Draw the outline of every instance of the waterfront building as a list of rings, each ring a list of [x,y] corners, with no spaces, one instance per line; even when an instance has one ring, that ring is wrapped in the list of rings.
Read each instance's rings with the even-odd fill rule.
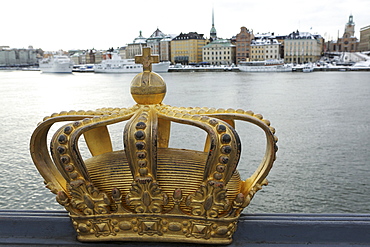
[[[68,53],[71,60],[74,65],[82,64],[81,63],[80,58],[81,54],[85,51],[83,50],[75,49],[77,50],[68,50]]]
[[[102,62],[103,58],[103,52],[99,50],[98,49],[95,53],[95,63],[98,64]]]
[[[224,39],[217,39],[204,46],[202,50],[203,50],[202,55],[203,53],[203,62],[205,62],[214,65],[230,65],[235,64],[235,45],[232,44],[230,40]]]
[[[37,58],[41,56],[42,51],[38,49],[33,49],[32,45],[31,47],[19,49],[15,48],[10,48],[6,46],[2,46],[0,49],[0,66],[6,67],[17,66],[30,66],[37,65],[38,61],[37,62]]]
[[[95,50],[90,49],[92,50],[87,50],[85,54],[86,60],[86,64],[94,64],[95,62]]]
[[[206,44],[207,40],[204,38],[204,34],[199,34],[196,32],[191,32],[187,33],[181,33],[177,36],[171,41],[171,63],[179,63],[183,64],[196,63],[202,62],[202,49]]]
[[[142,48],[147,47],[146,39],[147,41],[147,39],[142,36],[142,31],[140,31],[139,34],[139,36],[134,39],[132,43],[127,44],[126,51],[126,58],[129,59],[134,59],[136,55],[141,55],[142,51]]]
[[[168,34],[161,40],[160,41],[160,54],[159,52],[160,57],[160,61],[170,61],[171,59],[171,43],[172,39],[176,37],[176,35]]]
[[[367,26],[360,29],[360,40],[359,44],[358,51],[362,52],[363,51],[370,51],[370,25]]]
[[[122,58],[120,59],[126,59],[126,46],[121,47],[117,48],[119,56]]]
[[[17,54],[16,56],[17,49],[12,49],[8,48],[10,49],[2,49],[0,52],[0,66],[16,66],[18,63],[16,58]]]
[[[318,61],[321,57],[323,48],[323,38],[319,35],[313,35],[308,32],[299,32],[298,30],[289,34],[284,41],[285,45],[285,49],[284,51],[285,55],[284,60],[287,63],[298,63],[298,64]]]
[[[280,50],[281,43],[277,40],[273,34],[267,33],[269,34],[258,34],[256,35],[254,40],[251,41],[250,50],[250,60],[253,61],[259,61],[275,59],[281,59],[281,55]]]
[[[155,54],[160,55],[160,42],[164,37],[165,39],[165,34],[157,28],[153,33],[146,41],[147,47],[150,47],[151,49],[152,54]]]
[[[76,53],[71,54],[70,57],[71,60],[74,65],[76,65],[80,64],[80,58],[79,60],[80,54],[76,52]]]
[[[238,63],[241,61],[249,61],[250,59],[250,48],[251,42],[254,38],[253,31],[251,31],[245,27],[243,26],[240,31],[236,36],[235,40],[236,48],[236,63]]]
[[[70,50],[68,51],[70,59],[71,59],[74,65],[85,64],[95,64],[100,63],[103,59],[103,55],[102,51],[97,50],[93,49],[89,49],[91,50]]]

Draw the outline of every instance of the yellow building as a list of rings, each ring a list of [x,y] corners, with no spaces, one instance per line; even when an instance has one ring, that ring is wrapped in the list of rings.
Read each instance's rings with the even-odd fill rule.
[[[203,36],[203,34],[199,34],[195,32],[190,32],[187,34],[182,33],[174,38],[171,42],[171,62],[174,63],[189,64],[202,62],[202,48],[206,45],[207,41]]]

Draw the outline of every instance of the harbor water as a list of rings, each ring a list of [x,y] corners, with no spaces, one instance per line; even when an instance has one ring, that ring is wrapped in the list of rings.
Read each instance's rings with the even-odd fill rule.
[[[370,72],[259,73],[225,72],[207,72],[185,73],[161,73],[167,85],[167,94],[163,103],[174,106],[227,108],[250,110],[263,115],[276,129],[279,150],[277,154],[277,159],[268,177],[269,185],[260,190],[245,211],[249,213],[370,213]],[[135,104],[130,94],[130,83],[135,74],[103,74],[85,73],[63,74],[43,74],[38,71],[0,71],[1,98],[0,161],[0,209],[18,209],[59,210],[63,209],[55,200],[55,196],[44,186],[42,178],[33,164],[29,152],[29,143],[32,132],[43,118],[55,112],[74,110],[92,110],[103,107],[129,107]],[[242,157],[238,169],[244,179],[251,175],[258,165],[264,154],[264,133],[250,124],[236,122],[236,128],[242,140]],[[193,127],[185,127],[175,124],[172,129],[171,147],[202,150],[206,134]],[[123,149],[122,136],[123,126],[118,125],[109,128],[117,134],[112,135],[114,149]]]

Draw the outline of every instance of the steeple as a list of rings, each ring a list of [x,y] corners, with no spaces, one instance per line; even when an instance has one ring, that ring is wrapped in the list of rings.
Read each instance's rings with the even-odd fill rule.
[[[353,16],[352,13],[349,17],[349,21],[348,21],[347,25],[354,25],[355,23],[353,21]]]
[[[355,24],[353,20],[353,16],[352,13],[349,17],[348,23],[346,24],[345,28],[344,35],[349,35],[349,37],[354,37],[355,29]]]
[[[212,27],[210,31],[210,36],[211,40],[216,40],[217,38],[217,34],[214,24],[214,8],[212,8]]]

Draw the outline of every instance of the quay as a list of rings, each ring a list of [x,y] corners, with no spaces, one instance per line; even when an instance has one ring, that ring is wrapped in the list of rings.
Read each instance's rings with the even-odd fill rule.
[[[315,67],[313,68],[313,72],[322,71],[328,72],[335,71],[370,71],[370,67],[359,67],[343,66],[339,66],[337,67]],[[293,71],[291,72],[302,72],[303,68],[301,67],[299,68],[293,68]]]
[[[194,66],[186,66],[182,67],[170,67],[168,71],[169,72],[226,72],[230,71],[234,72],[238,72],[240,71],[238,67],[234,66],[226,67],[216,66],[218,67],[208,66],[202,66],[198,67]]]
[[[267,246],[304,246],[308,245],[313,246],[359,246],[370,245],[370,214],[245,214],[240,217],[237,229],[233,237],[233,242],[229,245],[222,245],[231,247],[238,246],[260,247]],[[0,246],[95,246],[129,246],[142,246],[144,243],[136,242],[105,242],[83,243],[76,241],[77,234],[73,228],[72,223],[66,211],[48,211],[0,210]],[[194,244],[166,243],[157,243],[149,242],[144,244],[147,246],[163,246],[167,247],[174,246],[187,247],[194,246]]]
[[[169,68],[168,72],[242,72],[237,68],[239,67],[224,67],[226,68],[218,67],[194,67],[188,66],[190,67],[176,68]],[[370,67],[361,67],[339,66],[337,67],[314,67],[314,71],[323,71],[327,72],[334,71],[370,71]],[[302,72],[302,67],[297,67],[299,68],[293,68],[292,72]],[[250,73],[270,73],[268,72],[249,72]],[[244,72],[244,73],[248,73],[248,72]]]

